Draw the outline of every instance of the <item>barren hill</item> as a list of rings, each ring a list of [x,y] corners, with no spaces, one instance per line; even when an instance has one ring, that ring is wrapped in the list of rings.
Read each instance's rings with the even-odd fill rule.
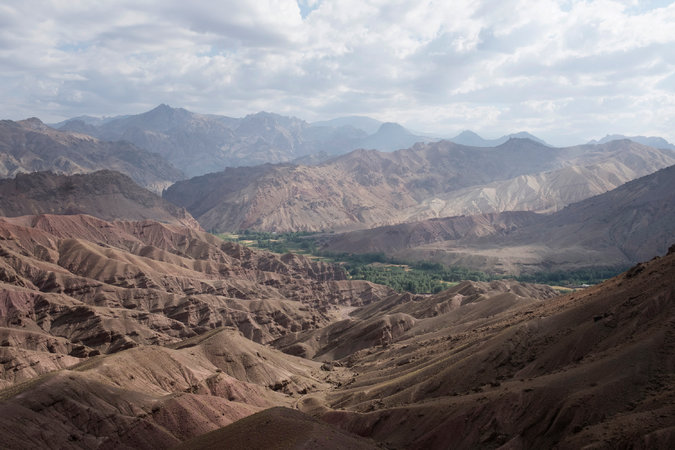
[[[179,182],[167,189],[164,195],[171,202],[186,208],[205,229],[223,231],[250,229],[277,231],[311,231],[365,228],[435,217],[450,208],[452,214],[492,213],[510,209],[556,210],[567,204],[607,190],[635,177],[645,175],[675,163],[675,156],[668,150],[658,150],[628,141],[617,141],[606,144],[555,149],[524,139],[512,139],[495,148],[466,147],[446,141],[429,144],[419,144],[409,149],[388,153],[358,150],[315,167],[283,165],[232,169]],[[489,183],[512,186],[506,189]],[[491,197],[483,195],[488,191],[495,192]],[[454,203],[457,198],[462,200],[459,206]]]
[[[431,259],[448,264],[458,264],[474,268],[512,273],[540,270],[566,270],[592,266],[618,266],[632,264],[665,252],[675,233],[675,165],[627,183],[611,191],[573,204],[551,215],[503,213],[495,215],[445,218],[352,232],[328,237],[324,249],[332,251],[358,253],[380,251],[408,260]]]
[[[42,171],[49,171],[60,174],[86,173],[104,169],[117,171],[127,175],[140,185],[155,192],[160,192],[173,182],[184,177],[181,172],[158,155],[150,153],[127,142],[110,142],[102,141],[87,135],[72,132],[58,131],[44,125],[40,120],[34,118],[18,122],[6,120],[0,121],[0,178],[10,178],[19,173]]]
[[[668,449],[675,443],[675,380],[672,373],[675,362],[675,245],[668,255],[637,266],[626,273],[593,288],[551,299],[516,284],[462,283],[455,288],[424,299],[409,296],[382,300],[351,313],[351,324],[342,327],[344,339],[335,334],[335,342],[351,343],[355,351],[339,360],[354,373],[339,390],[311,393],[301,398],[300,409],[344,429],[395,448],[578,448],[585,445],[603,448],[631,447]],[[410,319],[382,327],[382,340],[360,351],[352,327],[384,316],[406,315]],[[282,340],[288,346],[290,335]]]
[[[12,217],[37,214],[88,214],[104,220],[144,220],[148,219],[166,223],[179,224],[199,229],[200,227],[194,218],[182,208],[177,207],[151,192],[139,186],[127,176],[120,173],[106,170],[86,174],[68,175],[58,175],[48,172],[40,172],[29,174],[17,174],[14,179],[0,180],[0,216]]]
[[[671,448],[675,441],[675,309],[675,245],[668,255],[642,264],[601,285],[560,297],[549,287],[504,280],[490,283],[465,282],[433,296],[398,294],[370,283],[345,280],[336,268],[290,254],[280,256],[248,249],[193,229],[153,222],[107,222],[88,216],[41,216],[0,219],[0,428],[4,445],[13,448],[168,448],[185,441],[188,449],[230,439],[265,446],[270,442],[290,448],[337,444],[367,449],[374,444],[391,448],[464,448],[508,446],[518,448],[577,448],[583,446]]]

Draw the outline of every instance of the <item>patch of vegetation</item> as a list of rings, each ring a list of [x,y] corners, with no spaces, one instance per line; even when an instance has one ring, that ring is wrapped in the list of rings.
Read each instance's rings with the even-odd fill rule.
[[[318,233],[305,232],[279,233],[248,231],[238,233],[217,235],[224,239],[252,247],[278,253],[294,252],[306,255],[339,265],[344,268],[350,278],[369,281],[388,286],[399,292],[424,293],[435,293],[461,281],[491,281],[500,279],[511,278],[522,282],[548,284],[554,286],[562,292],[578,286],[597,284],[626,270],[628,267],[602,267],[565,271],[539,272],[515,277],[493,274],[457,266],[447,266],[443,264],[429,261],[411,262],[389,257],[382,252],[357,254],[349,253],[334,253],[319,250],[317,241]]]
[[[564,287],[590,285],[597,284],[615,276],[627,270],[630,266],[621,266],[617,267],[596,267],[566,271],[536,272],[537,273],[522,275],[515,278],[521,282],[537,283],[560,286]]]

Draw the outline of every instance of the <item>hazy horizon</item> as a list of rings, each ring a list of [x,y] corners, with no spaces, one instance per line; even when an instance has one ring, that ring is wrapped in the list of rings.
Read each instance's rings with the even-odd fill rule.
[[[143,113],[163,103],[197,112],[239,117],[262,110],[297,117],[310,122],[357,114],[401,124],[410,129],[441,137],[451,137],[468,128],[487,139],[524,130],[556,146],[573,145],[613,134],[658,136],[675,142],[675,32],[675,5],[669,1],[586,1],[502,2],[455,2],[451,5],[423,2],[273,0],[257,2],[231,1],[219,5],[205,2],[109,2],[74,4],[62,1],[2,5],[0,92],[5,118],[16,120],[34,116],[51,123],[80,115],[105,116]]]

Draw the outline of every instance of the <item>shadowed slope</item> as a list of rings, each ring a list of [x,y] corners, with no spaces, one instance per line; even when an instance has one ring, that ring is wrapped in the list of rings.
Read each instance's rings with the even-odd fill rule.
[[[104,220],[154,220],[166,223],[178,224],[201,229],[195,219],[182,208],[177,207],[153,193],[142,188],[128,177],[120,173],[106,170],[87,174],[81,174],[69,176],[43,172],[28,174],[17,174],[14,179],[0,181],[0,216],[12,217],[36,214],[88,214]]]
[[[293,358],[250,341],[231,329],[219,329],[192,341],[183,342],[173,349],[156,346],[143,346],[107,356],[98,356],[66,370],[56,371],[0,391],[0,429],[6,437],[3,442],[13,448],[55,446],[61,448],[101,447],[106,448],[144,448],[169,447],[181,441],[223,426],[264,408],[279,405],[290,405],[295,392],[302,385],[303,392],[324,386],[317,363]],[[284,394],[276,385],[284,385]]]
[[[346,432],[293,409],[278,407],[265,410],[238,421],[228,426],[190,440],[178,446],[175,450],[202,449],[220,449],[224,448],[233,449],[304,449],[327,448],[354,449],[373,449],[378,448],[374,442]]]
[[[86,173],[104,169],[117,171],[127,175],[140,185],[155,192],[160,192],[173,182],[183,177],[182,173],[158,155],[149,152],[126,142],[107,142],[79,133],[58,131],[46,126],[38,119],[33,118],[18,122],[6,120],[0,121],[0,177],[12,177],[23,172],[50,171],[61,174]]]
[[[626,273],[592,288],[546,301],[532,302],[472,320],[463,319],[444,327],[428,326],[427,332],[414,335],[407,333],[391,341],[386,347],[353,354],[346,361],[357,374],[347,386],[326,395],[327,404],[341,411],[321,409],[313,396],[305,398],[301,407],[352,432],[400,447],[453,448],[497,447],[505,444],[512,448],[578,448],[584,445],[606,447],[671,448],[675,440],[675,284],[675,251],[674,247],[667,256],[637,266]],[[424,329],[424,320],[419,320],[414,328]],[[472,307],[468,304],[455,309],[459,311]]]

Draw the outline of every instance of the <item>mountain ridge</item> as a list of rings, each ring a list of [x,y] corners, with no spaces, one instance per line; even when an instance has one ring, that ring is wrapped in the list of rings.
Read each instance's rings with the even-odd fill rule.
[[[233,168],[176,183],[163,193],[166,199],[187,209],[206,229],[227,232],[249,229],[272,231],[337,231],[393,224],[413,220],[417,217],[437,217],[444,207],[437,202],[463,189],[483,189],[491,183],[505,183],[514,178],[549,171],[566,170],[577,176],[575,169],[596,176],[583,188],[573,185],[566,196],[553,196],[545,193],[559,177],[548,175],[540,186],[524,184],[527,189],[518,191],[515,199],[503,198],[488,199],[481,204],[472,203],[476,190],[469,192],[465,210],[452,211],[451,215],[457,214],[501,212],[502,208],[525,209],[518,204],[527,201],[539,210],[558,209],[568,203],[616,186],[622,182],[675,163],[675,156],[668,151],[658,150],[628,141],[617,141],[597,146],[581,146],[556,149],[547,147],[530,140],[514,138],[495,148],[468,147],[446,141],[416,145],[410,148],[389,153],[370,150],[357,150],[315,166],[271,165],[252,168]],[[565,185],[571,175],[566,175],[560,184]],[[510,190],[506,189],[499,195],[508,194]]]
[[[105,169],[116,170],[129,176],[140,185],[156,192],[160,192],[172,183],[185,176],[180,171],[160,157],[126,142],[109,142],[100,140],[85,134],[55,130],[47,126],[35,117],[24,121],[15,122],[6,120],[0,121],[0,177],[5,178],[13,177],[18,173],[42,171],[47,170],[66,175],[90,172]]]

